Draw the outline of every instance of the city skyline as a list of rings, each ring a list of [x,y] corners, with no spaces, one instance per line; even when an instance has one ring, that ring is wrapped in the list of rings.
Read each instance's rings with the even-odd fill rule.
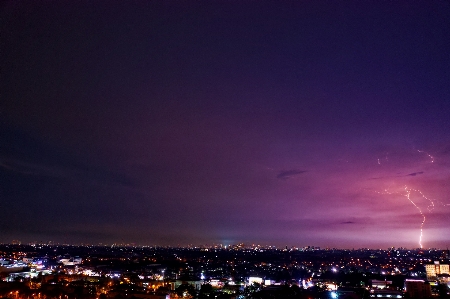
[[[445,248],[449,247],[450,170],[450,3],[419,1],[411,3],[296,1],[275,2],[265,1],[172,2],[44,3],[10,2],[0,6],[2,40],[0,62],[2,71],[0,111],[1,243],[37,241],[63,243],[133,243],[142,245],[247,244],[349,248]]]

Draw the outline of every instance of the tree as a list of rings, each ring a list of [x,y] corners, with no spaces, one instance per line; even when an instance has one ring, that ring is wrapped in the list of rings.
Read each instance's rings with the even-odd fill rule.
[[[201,287],[199,295],[199,299],[203,299],[212,298],[212,297],[215,292],[215,291],[211,284],[203,284]]]
[[[189,284],[185,283],[186,284],[181,284],[176,290],[176,292],[179,297],[188,298],[194,298],[196,294],[196,292],[193,286]]]
[[[449,289],[447,285],[445,284],[441,284],[441,282],[438,286],[439,299],[440,298],[450,298],[449,294],[448,296]]]

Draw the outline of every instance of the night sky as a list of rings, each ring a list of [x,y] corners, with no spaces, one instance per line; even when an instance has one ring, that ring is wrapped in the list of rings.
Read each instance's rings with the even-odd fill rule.
[[[0,241],[79,243],[131,243],[146,245],[248,244],[353,248],[422,247],[448,247],[450,238],[450,1],[245,1],[69,1],[3,2],[0,7],[0,211]]]

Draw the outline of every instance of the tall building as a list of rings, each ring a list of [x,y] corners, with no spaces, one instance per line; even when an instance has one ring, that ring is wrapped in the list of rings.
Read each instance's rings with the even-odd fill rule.
[[[432,294],[431,293],[431,287],[429,283],[424,281],[425,280],[420,280],[406,279],[405,282],[405,291],[409,298],[416,298],[418,299],[431,298]]]
[[[436,261],[432,264],[426,264],[425,266],[427,278],[427,280],[436,280],[438,275],[443,274],[450,274],[449,271],[449,265],[447,264],[440,264],[440,262],[438,261]]]

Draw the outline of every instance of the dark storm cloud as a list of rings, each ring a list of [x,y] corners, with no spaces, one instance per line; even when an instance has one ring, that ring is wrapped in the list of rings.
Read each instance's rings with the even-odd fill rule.
[[[28,174],[31,175],[35,173],[31,171],[30,172],[29,167],[23,167],[23,165],[21,165],[18,167],[17,163],[15,163],[10,161],[6,161],[2,160],[4,161],[0,161],[0,167],[6,170],[17,172],[24,174]]]
[[[78,243],[88,243],[95,244],[99,243],[99,240],[109,240],[113,242],[116,238],[115,235],[120,228],[108,229],[93,229],[91,224],[83,226],[58,226],[55,222],[45,225],[42,223],[30,222],[32,223],[25,222],[21,224],[9,225],[0,221],[0,227],[12,239],[18,235],[26,236],[35,241],[46,242],[49,240],[61,240],[61,242]],[[101,228],[101,225],[96,227]]]
[[[124,174],[110,171],[106,169],[102,169],[101,165],[90,163],[74,156],[68,151],[54,144],[50,141],[41,140],[31,137],[27,134],[19,129],[15,129],[5,123],[0,123],[0,167],[5,171],[11,171],[23,175],[69,180],[83,181],[92,183],[116,185],[131,187],[134,185]]]
[[[0,221],[0,226],[6,235],[35,235],[38,240],[47,240],[62,239],[64,230],[69,231],[69,226],[80,221],[87,226],[95,226],[112,220],[116,223],[122,223],[125,213],[120,213],[115,210],[119,208],[123,211],[133,210],[133,203],[138,197],[134,194],[134,201],[130,201],[126,204],[116,203],[112,205],[108,204],[112,197],[125,199],[134,192],[127,191],[124,195],[125,190],[135,190],[135,185],[125,174],[110,170],[101,163],[94,163],[89,159],[76,157],[67,149],[45,138],[33,137],[23,131],[3,122],[0,127],[0,176],[2,180],[0,187],[0,196],[8,206],[8,213],[5,213]],[[86,227],[83,233],[93,241],[94,237]],[[106,238],[110,235],[99,231],[96,235],[100,238]],[[82,231],[73,232],[82,242]],[[56,231],[55,227],[60,228],[60,232]]]
[[[157,239],[162,244],[220,241],[224,239],[302,244],[309,242],[326,246],[363,244],[365,236],[359,231],[363,226],[373,245],[395,244],[384,240],[405,206],[415,211],[404,195],[405,186],[444,201],[448,196],[448,161],[449,119],[450,8],[446,2],[383,3],[373,2],[341,3],[289,1],[263,1],[254,2],[123,2],[56,2],[52,4],[9,2],[0,9],[0,32],[4,33],[0,61],[2,71],[0,111],[0,196],[5,213],[1,219],[2,235],[26,236],[28,226],[35,225],[31,235],[52,235],[61,240],[63,231],[73,232],[77,239],[139,240],[146,245]],[[436,217],[435,227],[448,227],[448,219]],[[371,237],[381,224],[387,233]],[[398,225],[396,233],[400,236],[410,227]]]
[[[307,171],[299,170],[289,170],[287,171],[282,171],[276,176],[278,179],[282,179],[285,180],[293,177],[294,176],[305,173]]]
[[[405,175],[407,176],[414,176],[419,175],[425,173],[422,171],[418,172],[416,172]]]
[[[28,161],[22,161],[13,159],[9,157],[0,158],[0,168],[2,168],[4,172],[12,172],[26,176],[32,176],[52,179],[56,179],[70,181],[83,181],[90,184],[103,184],[128,187],[134,187],[134,183],[124,175],[119,173],[114,173],[107,170],[103,170],[99,168],[89,167],[82,164],[73,167],[69,167],[66,165],[56,165],[53,163],[49,165],[33,163]]]
[[[38,164],[32,163],[25,161],[16,160],[9,158],[2,157],[0,160],[0,166],[5,170],[13,171],[14,172],[25,175],[38,176],[44,176],[58,178],[67,178],[68,174],[66,170],[65,172],[63,169],[42,164]]]
[[[420,172],[415,172],[404,175],[391,176],[387,176],[377,177],[369,178],[369,180],[376,180],[389,178],[398,177],[408,177],[412,176],[413,177],[419,175],[424,174],[424,171],[418,171]]]

